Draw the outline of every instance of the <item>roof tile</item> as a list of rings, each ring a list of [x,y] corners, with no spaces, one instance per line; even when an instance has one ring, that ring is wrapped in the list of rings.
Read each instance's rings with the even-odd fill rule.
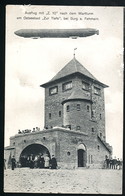
[[[51,82],[57,80],[61,78],[72,74],[78,72],[92,79],[97,80],[82,64],[77,60],[75,59],[77,58],[74,58],[60,70],[49,82]]]

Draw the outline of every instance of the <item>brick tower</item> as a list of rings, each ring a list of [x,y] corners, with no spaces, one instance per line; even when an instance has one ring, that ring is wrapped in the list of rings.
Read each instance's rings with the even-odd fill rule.
[[[56,76],[54,77],[48,82],[40,86],[45,87],[45,128],[60,127],[68,127],[72,130],[76,131],[80,131],[89,134],[98,134],[101,138],[105,140],[105,115],[104,92],[104,88],[108,86],[100,82],[84,67],[77,61],[75,57],[62,69],[62,70],[58,72]]]

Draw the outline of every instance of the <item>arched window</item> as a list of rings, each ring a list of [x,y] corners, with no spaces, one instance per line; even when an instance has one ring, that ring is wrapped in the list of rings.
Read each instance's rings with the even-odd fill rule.
[[[77,125],[76,130],[81,130],[81,128],[82,127],[78,126]]]
[[[85,151],[86,151],[86,148],[84,144],[80,144],[77,149],[79,149],[77,150],[81,149]]]
[[[77,104],[77,111],[80,111],[80,104]]]
[[[70,111],[70,107],[71,106],[67,105],[66,110],[68,113]]]
[[[51,113],[49,113],[49,119],[51,119]]]
[[[87,105],[87,112],[89,112],[89,105]]]
[[[61,111],[59,111],[59,117],[61,117]]]
[[[94,117],[95,115],[95,110],[92,110],[91,117]]]
[[[67,125],[65,126],[71,130],[71,125]]]

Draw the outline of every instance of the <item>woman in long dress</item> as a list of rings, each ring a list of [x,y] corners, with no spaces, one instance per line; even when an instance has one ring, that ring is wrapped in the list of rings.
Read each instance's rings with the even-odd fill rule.
[[[46,156],[44,158],[44,167],[48,169],[49,167],[50,158],[49,157],[47,153]]]

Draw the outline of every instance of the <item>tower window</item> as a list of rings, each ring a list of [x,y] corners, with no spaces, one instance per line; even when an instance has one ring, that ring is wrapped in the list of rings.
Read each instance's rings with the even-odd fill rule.
[[[59,117],[61,117],[61,111],[59,111]]]
[[[77,125],[76,130],[80,130],[81,128],[82,127],[78,126]]]
[[[77,111],[81,110],[80,109],[80,104],[77,104]]]
[[[71,106],[67,105],[66,110],[68,113],[70,111],[70,107]]]
[[[82,82],[82,88],[85,90],[89,91],[89,84],[83,81]]]
[[[71,130],[71,125],[67,125],[65,126]]]
[[[87,112],[89,112],[89,105],[87,105]]]
[[[95,111],[93,110],[92,109],[91,117],[94,117],[95,115]]]
[[[97,146],[98,150],[100,150],[100,146],[99,145]]]
[[[97,95],[101,95],[101,89],[100,89],[96,87],[94,87],[94,93]]]
[[[51,113],[49,113],[49,119],[51,119]]]
[[[100,119],[102,119],[102,115],[100,113]]]
[[[71,89],[72,89],[72,81],[65,83],[62,85],[63,92],[64,91]]]
[[[58,87],[56,86],[49,89],[49,95],[53,95],[58,93]]]
[[[92,128],[92,133],[94,133],[94,128]]]
[[[100,133],[100,137],[102,137],[102,133]]]

